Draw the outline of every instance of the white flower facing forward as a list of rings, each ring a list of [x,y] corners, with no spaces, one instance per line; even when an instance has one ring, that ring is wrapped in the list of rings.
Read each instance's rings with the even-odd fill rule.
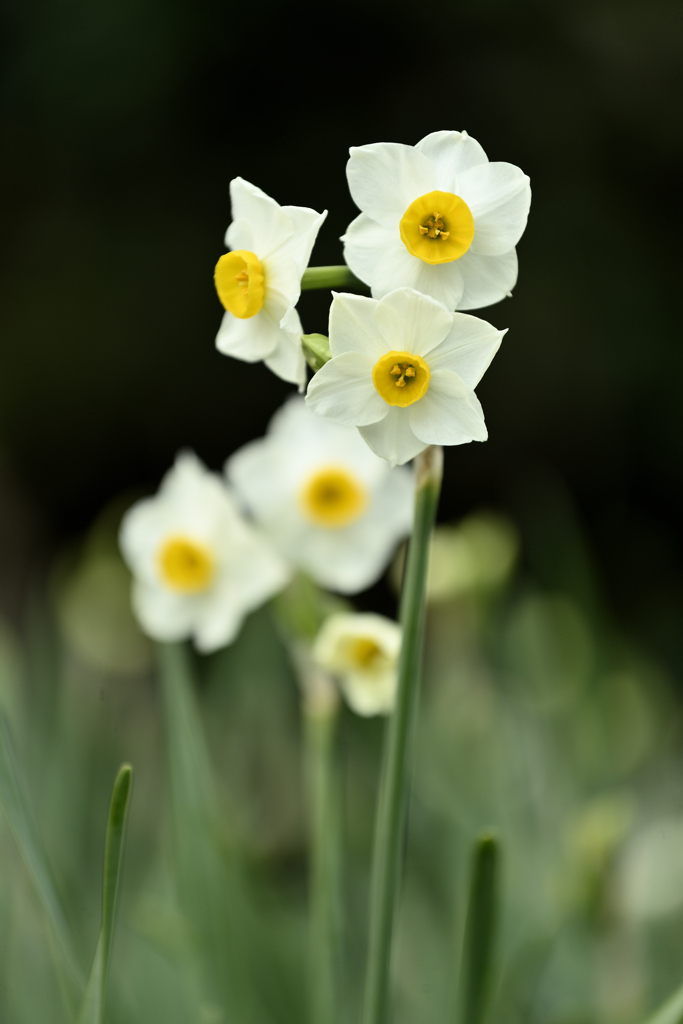
[[[177,457],[174,467],[167,473],[156,496],[139,501],[125,514],[120,531],[120,546],[125,559],[134,576],[133,607],[144,630],[157,641],[174,641],[193,637],[199,651],[209,652],[229,643],[236,637],[245,615],[265,602],[286,584],[290,575],[279,557],[242,518],[221,477],[208,471],[193,453],[183,452]]]
[[[274,416],[265,437],[247,444],[229,459],[226,468],[227,476],[241,500],[284,557],[325,588],[348,594],[359,592],[375,582],[386,567],[398,542],[411,531],[413,508],[413,483],[408,471],[393,471],[367,448],[356,430],[322,419],[306,407],[302,398],[292,397]]]
[[[317,234],[328,212],[320,214],[311,209],[293,206],[282,207],[258,188],[238,177],[231,181],[230,186],[233,220],[226,233],[225,243],[232,250],[221,257],[216,266],[214,279],[219,298],[226,311],[216,339],[216,346],[222,353],[250,362],[263,361],[277,376],[304,389],[306,378],[306,367],[301,344],[302,327],[295,306],[300,296],[302,275],[308,263]]]
[[[401,642],[401,630],[398,624],[377,614],[367,613],[339,613],[331,616],[325,621],[314,643],[312,654],[315,662],[336,677],[347,703],[359,715],[368,716],[388,713],[393,709],[397,685],[397,663]]]
[[[314,411],[337,422],[358,427],[369,448],[393,465],[402,465],[431,444],[454,445],[488,438],[483,413],[474,390],[498,349],[505,332],[472,315],[448,311],[441,304],[411,289],[401,288],[378,300],[347,294],[335,294],[331,308],[329,341],[332,358],[315,374],[308,387],[307,403]]]
[[[347,172],[351,195],[362,212],[350,225],[344,237],[345,259],[354,274],[369,285],[376,299],[398,287],[409,286],[435,298],[451,310],[481,308],[508,296],[518,277],[515,247],[526,225],[531,195],[528,177],[516,166],[501,162],[490,163],[482,147],[465,132],[441,131],[426,136],[415,147],[384,142],[351,149]]]

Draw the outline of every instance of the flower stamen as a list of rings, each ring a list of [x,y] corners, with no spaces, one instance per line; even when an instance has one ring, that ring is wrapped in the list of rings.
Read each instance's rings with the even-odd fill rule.
[[[373,368],[373,382],[377,391],[388,404],[406,407],[421,399],[429,387],[430,373],[428,365],[421,357],[405,352],[392,351],[381,357]]]
[[[470,209],[462,198],[452,193],[434,191],[418,198],[409,206],[400,222],[400,232],[402,240],[411,254],[429,264],[437,264],[450,262],[459,258],[470,248],[474,237],[474,223]]]

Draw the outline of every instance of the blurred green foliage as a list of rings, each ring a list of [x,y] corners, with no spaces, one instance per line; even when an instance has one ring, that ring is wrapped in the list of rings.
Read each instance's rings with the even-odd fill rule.
[[[428,618],[427,669],[420,714],[394,977],[397,1024],[439,1024],[456,1013],[455,982],[464,922],[472,840],[492,826],[503,844],[499,938],[494,951],[491,1019],[521,1024],[636,1024],[681,983],[683,817],[680,813],[681,716],[670,676],[612,624],[596,591],[590,561],[576,535],[573,557],[549,586],[524,570],[511,570],[517,541],[511,524],[488,513],[445,530],[436,549],[458,551],[448,589],[441,564]],[[119,578],[115,572],[80,605],[72,596],[107,555],[101,523],[68,570],[62,565],[52,594],[57,616],[35,609],[22,640],[4,626],[0,641],[0,705],[9,721],[30,799],[83,972],[87,971],[98,932],[104,823],[111,781],[122,759],[134,764],[136,775],[108,997],[111,1024],[238,1021],[295,1024],[306,1013],[307,903],[307,837],[300,691],[270,608],[251,616],[234,646],[203,660],[181,646],[162,647],[152,662],[129,654],[143,649],[133,623],[111,614]],[[5,821],[0,821],[0,1019],[22,1024],[67,1022],[59,992],[59,948],[53,944],[42,905]],[[342,714],[337,753],[343,788],[344,992],[341,1021],[357,1019],[366,943],[368,870],[383,723]],[[84,622],[114,660],[83,644]],[[497,549],[507,570],[491,583],[490,553]],[[483,535],[491,541],[478,561],[473,553]]]

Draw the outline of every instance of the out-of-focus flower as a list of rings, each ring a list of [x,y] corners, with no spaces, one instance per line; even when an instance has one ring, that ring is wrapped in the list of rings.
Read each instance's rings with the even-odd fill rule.
[[[413,484],[409,472],[392,470],[366,447],[356,430],[327,421],[305,407],[304,400],[294,396],[274,415],[265,437],[249,443],[229,458],[225,472],[243,503],[284,556],[322,586],[344,593],[355,593],[373,584],[385,569],[398,542],[411,531],[413,508]]]
[[[515,247],[526,225],[531,197],[528,177],[516,166],[501,162],[490,163],[482,147],[465,132],[441,131],[430,134],[413,147],[387,142],[351,148],[347,171],[351,195],[362,213],[351,223],[344,238],[346,260],[353,273],[371,286],[373,297],[380,298],[397,287],[410,286],[442,302],[449,309],[471,309],[491,305],[508,295],[518,276]]]
[[[246,614],[262,604],[286,584],[289,574],[280,558],[241,516],[221,477],[209,471],[192,452],[180,453],[173,468],[166,474],[157,496],[139,501],[124,516],[119,537],[122,553],[134,576],[133,607],[144,630],[156,640],[171,641],[193,637],[199,651],[210,652],[234,640]]]
[[[330,346],[332,357],[309,382],[307,402],[314,411],[344,425],[356,426],[373,452],[397,466],[407,462],[430,444],[450,445],[487,440],[483,412],[474,390],[499,347],[505,332],[472,315],[448,312],[440,303],[409,288],[401,288],[378,300],[347,294],[335,294],[330,314]]]
[[[437,526],[431,539],[426,589],[427,603],[440,603],[468,594],[495,592],[506,584],[514,568],[519,549],[519,538],[513,523],[502,515],[492,511],[479,511],[452,525]],[[398,590],[403,570],[405,552],[401,552],[394,563],[392,578]]]
[[[324,623],[313,646],[313,659],[321,667],[335,676],[350,707],[359,715],[368,716],[391,712],[395,700],[397,681],[397,662],[401,644],[401,629],[397,623],[382,616],[371,613],[339,613],[331,616]]]
[[[311,209],[292,206],[282,207],[258,188],[238,177],[230,182],[233,220],[226,233],[225,241],[232,251],[223,255],[217,263],[214,277],[217,293],[226,311],[216,339],[216,346],[222,353],[250,362],[263,361],[278,376],[303,388],[306,380],[306,367],[301,345],[302,327],[295,307],[300,295],[302,275],[308,263],[317,234],[328,212],[320,214]]]

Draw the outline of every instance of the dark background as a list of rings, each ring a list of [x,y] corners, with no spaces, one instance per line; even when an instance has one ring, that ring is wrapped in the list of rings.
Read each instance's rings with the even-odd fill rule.
[[[520,278],[513,298],[481,314],[510,333],[479,389],[491,440],[449,450],[441,518],[451,519],[485,503],[507,511],[521,527],[528,562],[551,587],[557,560],[574,561],[578,535],[590,553],[608,606],[656,652],[677,665],[683,598],[678,528],[683,504],[680,451],[683,342],[679,332],[681,215],[683,5],[675,0],[612,0],[536,2],[491,0],[445,3],[241,3],[210,0],[16,0],[6,5],[2,35],[0,195],[3,201],[0,301],[0,597],[6,610],[22,605],[27,583],[59,546],[81,534],[106,503],[125,491],[154,488],[181,446],[191,446],[214,469],[238,446],[260,433],[289,388],[263,368],[226,359],[213,349],[221,314],[211,277],[230,215],[228,182],[239,173],[282,203],[330,209],[311,262],[341,263],[339,236],[356,213],[344,183],[348,146],[378,141],[414,143],[434,129],[467,129],[494,159],[519,164],[532,178],[533,199],[529,226],[519,246]],[[306,294],[299,307],[306,331],[325,331],[328,296]]]

